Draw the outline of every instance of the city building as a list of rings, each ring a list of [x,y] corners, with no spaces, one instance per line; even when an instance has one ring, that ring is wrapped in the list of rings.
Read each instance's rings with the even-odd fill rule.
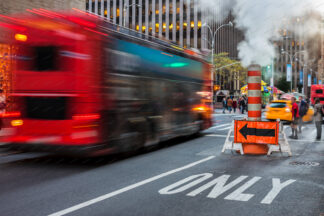
[[[318,63],[318,78],[319,84],[324,84],[324,15],[322,19],[321,38],[321,47],[320,45],[321,53],[321,57]]]
[[[208,28],[205,24],[209,25],[213,31],[223,24],[233,20],[233,16],[228,16],[225,20],[221,18],[224,14],[219,14],[215,10],[212,14],[210,10],[206,12],[202,10],[197,0],[107,0],[87,0],[86,7],[88,11],[99,15],[108,19],[112,22],[119,25],[124,26],[143,33],[144,34],[159,37],[163,37],[178,44],[180,46],[186,48],[193,48],[207,52],[211,50],[211,35]],[[217,33],[215,39],[215,53],[227,52],[231,58],[237,59],[238,54],[237,45],[243,38],[242,33],[233,27],[221,28]]]
[[[292,73],[291,77],[292,81],[292,85],[291,90],[296,91],[303,92],[305,95],[309,94],[309,83],[313,84],[318,82],[318,62],[320,57],[319,52],[320,37],[317,35],[311,37],[300,29],[305,25],[305,18],[299,18],[299,17],[292,20],[286,21],[287,27],[286,29],[281,29],[280,32],[282,39],[274,42],[277,52],[276,57],[274,60],[274,85],[278,84],[282,80],[286,80],[287,76],[287,65],[292,65]]]

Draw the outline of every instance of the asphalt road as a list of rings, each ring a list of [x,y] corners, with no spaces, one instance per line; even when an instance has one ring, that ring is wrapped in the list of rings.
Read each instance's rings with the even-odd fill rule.
[[[209,215],[244,215],[248,216],[259,215],[292,215],[319,216],[324,214],[324,141],[315,142],[315,127],[311,124],[306,125],[298,141],[290,140],[293,156],[288,158],[286,154],[276,153],[270,156],[258,156],[240,155],[232,151],[222,154],[221,150],[233,118],[242,118],[241,115],[215,114],[215,126],[204,132],[201,137],[177,139],[145,152],[129,155],[112,156],[103,158],[87,159],[66,158],[45,154],[36,154],[17,152],[9,152],[4,149],[0,149],[0,216],[22,215],[26,216],[47,215],[67,215],[84,216],[88,215],[113,216],[118,215],[125,216],[182,215],[186,216]],[[290,129],[285,125],[285,130],[290,136]]]

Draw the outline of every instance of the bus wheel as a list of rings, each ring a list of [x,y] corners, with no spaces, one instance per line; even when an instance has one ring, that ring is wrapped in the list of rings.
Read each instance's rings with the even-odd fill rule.
[[[144,123],[140,123],[140,124],[133,125],[132,130],[133,128],[134,133],[136,133],[135,139],[132,141],[136,143],[133,143],[133,148],[136,150],[138,150],[144,147],[147,137],[147,132],[146,125],[148,124]]]

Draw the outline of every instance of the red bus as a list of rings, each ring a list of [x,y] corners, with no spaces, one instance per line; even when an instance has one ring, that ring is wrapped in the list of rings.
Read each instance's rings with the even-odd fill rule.
[[[0,27],[4,34],[0,35],[0,41],[14,46],[16,50],[14,71],[12,77],[12,92],[8,98],[10,105],[3,115],[3,127],[1,133],[1,142],[6,142],[10,147],[33,151],[41,151],[88,154],[93,155],[134,150],[179,136],[194,134],[212,125],[210,73],[210,65],[198,54],[194,54],[163,40],[156,39],[110,23],[99,17],[81,12],[69,13],[59,13],[41,9],[29,10],[30,14],[13,17],[1,17]]]
[[[321,104],[324,104],[324,85],[322,84],[318,84],[316,85],[312,85],[311,88],[311,103],[314,104],[315,104],[315,99],[318,98],[319,98]]]

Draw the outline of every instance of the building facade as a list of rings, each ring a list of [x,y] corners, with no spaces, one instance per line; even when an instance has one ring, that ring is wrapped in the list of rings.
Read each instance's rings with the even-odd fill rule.
[[[198,0],[87,0],[86,5],[86,10],[106,18],[114,23],[140,32],[147,35],[151,35],[157,37],[162,37],[175,43],[184,48],[193,48],[209,52],[211,49],[211,36],[209,30],[204,24],[208,24],[214,32],[219,26],[232,20],[232,16],[228,16],[225,20],[217,17],[222,17],[217,15],[217,11],[212,12],[204,12],[198,3]],[[221,28],[216,34],[215,47],[215,53],[227,52],[231,58],[237,58],[238,54],[237,49],[237,45],[242,39],[242,33],[233,27]],[[214,17],[210,14],[216,14]]]
[[[322,19],[321,34],[321,45],[320,47],[321,51],[320,53],[321,57],[318,63],[318,79],[319,83],[324,84],[324,15]]]
[[[314,84],[318,83],[319,79],[318,65],[320,56],[320,51],[319,47],[320,43],[320,37],[317,35],[311,37],[305,33],[302,29],[305,24],[305,18],[295,18],[295,19],[287,21],[287,29],[280,30],[281,40],[274,42],[277,52],[276,57],[274,60],[274,84],[276,85],[281,78],[286,80],[287,76],[287,65],[290,64],[292,65],[292,73],[291,78],[293,83],[292,86],[292,90],[302,92],[307,95],[309,92],[309,83]]]
[[[55,10],[68,10],[72,8],[79,8],[77,9],[85,10],[85,1],[87,0],[57,0],[53,1],[47,0],[6,0],[8,1],[3,0],[1,1],[0,2],[0,14],[8,14],[19,13],[23,12],[27,9],[40,8]]]

